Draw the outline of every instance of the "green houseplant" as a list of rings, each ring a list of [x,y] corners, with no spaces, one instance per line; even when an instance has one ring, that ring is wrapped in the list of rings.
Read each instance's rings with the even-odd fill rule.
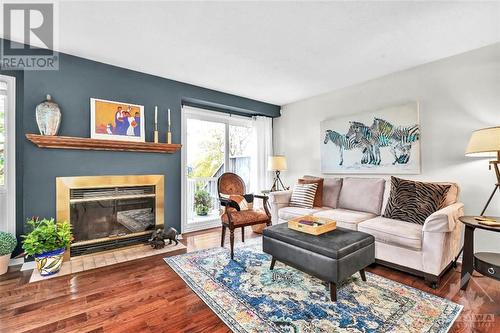
[[[31,230],[27,235],[22,236],[24,239],[22,246],[27,256],[33,256],[35,260],[37,268],[42,276],[52,275],[58,272],[61,267],[65,250],[70,244],[72,239],[71,228],[69,222],[57,222],[53,219],[30,219],[27,223]]]
[[[1,275],[7,272],[10,258],[11,254],[14,250],[17,244],[17,240],[16,240],[15,236],[9,233],[0,231],[0,275]]]
[[[201,216],[205,216],[209,213],[208,212],[210,209],[212,202],[210,195],[207,191],[203,190],[199,190],[195,192],[194,197],[194,207],[197,215]]]

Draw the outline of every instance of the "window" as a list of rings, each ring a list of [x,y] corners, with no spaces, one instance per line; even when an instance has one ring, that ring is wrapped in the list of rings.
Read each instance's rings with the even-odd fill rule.
[[[251,191],[255,154],[255,148],[254,121],[247,117],[230,116],[226,114],[187,107],[183,107],[183,160],[185,176],[183,178],[183,197],[184,203],[183,216],[183,232],[205,229],[220,225],[220,210],[217,186],[217,179],[225,172],[233,172],[239,175],[246,183],[247,191]]]
[[[0,230],[15,233],[15,141],[15,78],[7,76],[0,75]]]
[[[244,180],[248,193],[252,187],[251,180],[252,155],[254,151],[253,148],[253,128],[249,125],[233,125],[229,124],[229,144],[228,148],[229,160],[228,170],[237,174]]]
[[[0,81],[0,186],[5,186],[5,142],[6,130],[5,125],[6,121],[6,115],[7,87],[7,83],[3,81]]]

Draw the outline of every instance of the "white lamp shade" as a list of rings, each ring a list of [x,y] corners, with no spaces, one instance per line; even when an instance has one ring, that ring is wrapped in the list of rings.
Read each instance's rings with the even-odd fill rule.
[[[287,170],[287,164],[285,156],[281,155],[278,155],[274,156],[269,156],[268,159],[268,170],[271,171],[282,171]]]
[[[474,131],[472,134],[467,147],[465,155],[467,156],[482,157],[495,157],[500,151],[500,126],[494,127],[486,128]]]

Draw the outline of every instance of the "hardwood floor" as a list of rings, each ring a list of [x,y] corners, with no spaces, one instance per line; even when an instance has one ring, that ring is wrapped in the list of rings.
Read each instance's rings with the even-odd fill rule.
[[[31,271],[20,272],[18,267],[11,268],[7,274],[0,276],[0,333],[17,332],[181,332],[231,332],[228,328],[182,280],[162,259],[163,255],[155,256],[35,283],[28,284]],[[445,275],[439,289],[434,290],[426,286],[422,279],[380,266],[367,268],[368,271],[405,284],[452,300],[464,305],[464,310],[453,326],[450,332],[500,332],[500,282],[481,276],[474,276],[466,293],[459,289],[459,269],[452,270]],[[220,245],[220,228],[207,231],[187,234],[182,241],[190,252]],[[245,239],[258,236],[247,230]],[[240,241],[240,233],[236,233],[236,241]]]

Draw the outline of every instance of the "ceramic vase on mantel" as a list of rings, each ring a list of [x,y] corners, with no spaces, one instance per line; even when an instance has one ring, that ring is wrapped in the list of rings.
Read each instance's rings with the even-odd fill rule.
[[[45,101],[37,105],[36,110],[36,119],[39,130],[41,135],[57,135],[59,128],[61,120],[61,112],[58,104],[52,101],[51,95],[47,94]]]

